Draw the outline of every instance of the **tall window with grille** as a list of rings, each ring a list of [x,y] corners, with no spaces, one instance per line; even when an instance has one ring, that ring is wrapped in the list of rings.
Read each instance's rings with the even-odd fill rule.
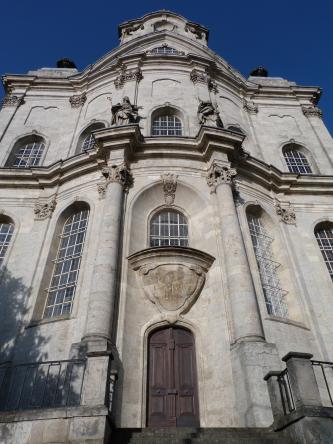
[[[320,249],[324,260],[331,278],[333,281],[333,224],[327,224],[321,225],[315,229],[315,235]]]
[[[11,241],[14,229],[14,224],[8,218],[2,219],[0,219],[0,268],[3,263],[4,260]]]
[[[89,209],[83,209],[73,213],[64,223],[60,236],[58,249],[56,257],[54,261],[53,271],[51,281],[47,291],[46,305],[44,311],[44,318],[54,317],[69,314],[71,311],[76,289],[85,239],[89,215]]]
[[[169,115],[160,115],[153,119],[152,128],[152,136],[182,136],[182,121],[176,116],[171,114]]]
[[[45,144],[43,138],[34,139],[23,141],[18,142],[14,149],[14,155],[12,155],[9,162],[9,166],[17,168],[27,168],[34,167],[40,165],[43,155],[45,148]]]
[[[165,246],[179,246],[188,247],[188,224],[185,216],[179,212],[172,210],[165,210],[160,212],[153,217],[150,223],[150,247]]]
[[[81,152],[85,152],[90,150],[94,147],[95,143],[95,141],[94,137],[92,133],[90,133],[83,139],[81,147]]]
[[[277,270],[280,264],[274,260],[274,257],[272,249],[272,243],[274,239],[269,235],[264,226],[260,217],[253,214],[248,214],[248,222],[253,246],[259,270],[263,290],[268,313],[280,317],[288,317],[288,311],[287,306],[284,300],[286,293],[281,287],[281,285]]]
[[[290,172],[298,174],[312,174],[312,170],[308,160],[306,156],[298,149],[292,146],[290,147],[286,147],[283,152],[284,157],[288,168]]]

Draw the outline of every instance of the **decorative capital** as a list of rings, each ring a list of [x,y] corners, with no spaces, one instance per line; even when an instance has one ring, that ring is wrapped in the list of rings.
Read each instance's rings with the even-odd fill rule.
[[[251,101],[246,101],[245,99],[243,106],[244,110],[245,110],[250,114],[257,114],[258,112],[258,107],[255,103]]]
[[[23,96],[19,96],[10,94],[8,94],[3,98],[1,106],[2,108],[7,107],[14,107],[22,105],[24,103],[24,99]]]
[[[83,106],[87,99],[86,95],[87,94],[83,93],[79,95],[74,95],[69,98],[69,102],[70,102],[72,108],[78,108],[82,106]]]
[[[178,176],[170,173],[167,173],[160,176],[163,182],[163,190],[164,194],[165,202],[167,205],[171,205],[174,203],[175,195],[177,187],[177,180]]]
[[[280,215],[280,221],[290,225],[296,225],[296,215],[294,209],[289,202],[287,207],[282,206],[280,202],[276,201],[275,204],[276,212],[279,217]]]
[[[322,118],[323,114],[322,110],[318,107],[314,106],[302,106],[302,110],[303,114],[307,117],[315,117]]]
[[[105,181],[98,184],[97,186],[98,192],[102,198],[104,197],[107,188],[110,183],[118,183],[123,186],[124,191],[128,191],[128,189],[132,186],[133,182],[133,178],[129,168],[126,163],[119,165],[115,165],[109,166],[102,168],[102,173],[105,178]]]
[[[56,197],[53,197],[50,201],[46,202],[37,201],[34,208],[35,220],[43,220],[51,217],[56,207],[57,201],[56,202]]]
[[[114,82],[116,89],[121,89],[126,82],[129,81],[134,81],[132,80],[139,82],[143,79],[143,75],[141,70],[139,66],[136,70],[131,70],[127,71],[125,66],[122,66],[121,69],[120,73],[114,81]]]
[[[194,84],[198,83],[202,83],[207,84],[207,74],[204,72],[200,71],[196,69],[193,69],[190,74],[190,78],[191,80]]]
[[[237,175],[237,171],[234,169],[226,165],[222,165],[215,163],[213,163],[207,172],[207,184],[211,189],[211,193],[215,193],[217,188],[221,184],[232,184],[233,177]]]

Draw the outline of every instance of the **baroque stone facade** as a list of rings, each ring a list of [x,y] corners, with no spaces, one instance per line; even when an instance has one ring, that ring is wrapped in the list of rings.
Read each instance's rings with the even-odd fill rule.
[[[120,46],[80,73],[75,67],[41,69],[22,75],[4,75],[6,94],[0,114],[0,441],[8,443],[71,442],[113,442],[114,429],[185,426],[222,429],[262,428],[281,437],[281,442],[296,442],[307,427],[331,443],[331,428],[325,420],[333,417],[327,386],[316,370],[325,362],[325,371],[333,372],[333,347],[333,142],[317,105],[321,88],[301,86],[279,77],[269,77],[263,68],[246,78],[208,48],[208,29],[171,12],[161,11],[119,25]],[[286,412],[281,383],[288,375],[293,408]],[[315,410],[316,424],[310,422]]]

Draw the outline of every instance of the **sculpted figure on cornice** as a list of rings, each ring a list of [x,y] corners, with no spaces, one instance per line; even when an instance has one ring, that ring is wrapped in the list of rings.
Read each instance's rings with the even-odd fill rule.
[[[193,25],[188,23],[185,27],[185,32],[190,32],[194,35],[196,39],[201,40],[205,40],[206,36],[206,33],[198,26]]]
[[[122,29],[122,36],[125,37],[131,35],[140,29],[142,30],[144,29],[144,25],[143,24],[140,24],[136,25],[131,25],[127,27]]]
[[[111,111],[112,109],[112,120],[111,124],[116,126],[125,125],[132,123],[136,123],[138,120],[138,107],[131,104],[129,97],[125,96],[122,101],[123,102],[112,106]]]
[[[209,101],[202,101],[200,100],[197,113],[199,122],[202,125],[213,126],[223,128],[223,124],[220,117],[219,113],[216,107]]]

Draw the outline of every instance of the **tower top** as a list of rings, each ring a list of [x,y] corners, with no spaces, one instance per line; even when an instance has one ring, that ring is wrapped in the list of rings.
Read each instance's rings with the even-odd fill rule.
[[[125,22],[119,25],[118,30],[121,44],[125,43],[143,35],[166,31],[182,35],[194,40],[204,45],[207,45],[209,33],[208,29],[201,25],[190,21],[180,15],[170,11],[164,10],[150,13],[143,16],[143,17]]]

